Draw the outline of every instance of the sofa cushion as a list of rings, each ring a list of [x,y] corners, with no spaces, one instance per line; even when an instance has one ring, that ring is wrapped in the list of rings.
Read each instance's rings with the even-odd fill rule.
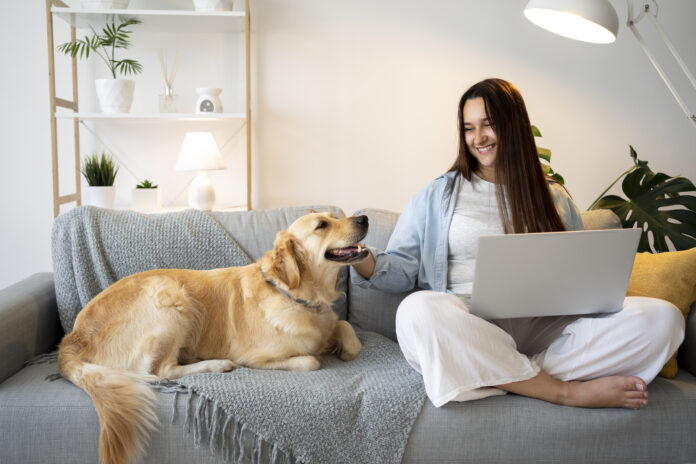
[[[696,247],[689,250],[653,254],[648,252],[637,253],[627,292],[628,296],[645,296],[664,299],[677,306],[686,319],[692,304],[696,299]],[[659,375],[672,378],[676,375],[678,367],[675,354],[665,365]]]
[[[286,229],[297,219],[311,210],[319,212],[329,212],[338,217],[344,217],[345,213],[338,207],[326,205],[309,205],[311,206],[291,207],[272,209],[264,209],[240,212],[224,212],[215,211],[211,212],[212,216],[225,228],[247,254],[255,261],[261,258],[272,246],[278,231]]]
[[[93,403],[88,394],[62,378],[51,382],[47,377],[57,371],[55,362],[27,366],[0,385],[0,435],[2,439],[0,450],[0,463],[46,463],[63,464],[96,463],[99,432],[99,422]],[[158,393],[157,412],[161,423],[153,433],[143,464],[178,463],[224,463],[223,457],[214,455],[207,446],[194,446],[194,438],[186,432],[185,415],[188,400],[187,395],[179,395]]]
[[[610,408],[596,409],[565,407],[530,398],[509,394],[468,402],[451,402],[438,409],[427,400],[413,428],[403,459],[403,463],[561,463],[624,463],[639,464],[696,462],[696,442],[694,438],[694,413],[696,409],[696,378],[683,370],[674,379],[656,378],[649,386],[649,403],[639,410]]]

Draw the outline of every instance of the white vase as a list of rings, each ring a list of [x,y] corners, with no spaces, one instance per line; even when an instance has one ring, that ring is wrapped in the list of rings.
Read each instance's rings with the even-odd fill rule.
[[[135,81],[124,79],[95,79],[95,85],[100,106],[103,113],[125,113],[129,112],[133,99],[134,87]]]
[[[82,0],[81,4],[82,8],[89,9],[124,9],[128,8],[129,0]]]
[[[159,188],[135,188],[132,192],[132,209],[136,211],[147,213],[155,213],[160,211],[161,207],[161,193]]]
[[[104,208],[113,209],[114,204],[115,190],[115,186],[87,186],[87,204],[93,206]]]
[[[195,11],[220,11],[231,10],[233,6],[233,0],[193,0]]]

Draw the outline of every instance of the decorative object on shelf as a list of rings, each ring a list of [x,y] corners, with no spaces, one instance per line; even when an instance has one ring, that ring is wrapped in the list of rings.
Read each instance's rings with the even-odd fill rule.
[[[608,0],[530,0],[524,9],[524,15],[533,23],[540,27],[556,34],[580,41],[605,44],[615,42],[619,27],[617,12]],[[632,0],[627,0],[627,19],[626,24],[633,34],[638,43],[690,122],[696,127],[696,115],[690,111],[663,69],[648,48],[636,25],[645,17],[649,20],[691,84],[692,88],[696,91],[696,79],[680,56],[657,20],[658,5],[656,0],[652,0],[653,8],[649,2],[640,0],[637,14],[634,14],[634,5]]]
[[[178,111],[177,96],[173,92],[173,82],[177,72],[179,64],[179,55],[177,52],[170,70],[169,67],[167,52],[166,50],[159,48],[157,50],[158,56],[162,71],[164,80],[164,94],[159,96],[159,111],[165,113],[174,113]]]
[[[120,24],[115,24],[115,17],[111,15],[111,22],[105,25],[100,34],[92,28],[93,35],[73,42],[67,42],[58,46],[58,50],[73,57],[77,56],[89,58],[91,52],[95,53],[105,62],[111,73],[113,79],[96,79],[95,84],[101,109],[105,113],[125,113],[129,111],[132,102],[135,81],[117,78],[117,73],[124,75],[142,73],[142,67],[140,63],[132,59],[115,60],[115,49],[127,49],[130,45],[130,37],[131,31],[126,28],[132,25],[142,24],[137,18],[120,18]]]
[[[132,209],[136,211],[147,213],[159,212],[161,209],[161,191],[157,185],[153,185],[150,181],[146,179],[135,187],[132,192]]]
[[[219,97],[223,89],[219,88],[202,87],[200,88],[196,88],[196,92],[200,95],[196,103],[196,113],[222,113],[222,103]]]
[[[639,252],[649,251],[654,253],[671,251],[667,241],[671,242],[675,250],[685,250],[696,246],[696,198],[689,192],[695,192],[696,188],[689,179],[678,176],[671,176],[660,172],[654,173],[648,166],[648,162],[639,160],[633,147],[629,146],[634,165],[618,177],[608,188],[604,190],[588,209],[609,209],[618,215],[624,228],[640,227],[643,232],[638,248]],[[622,189],[628,200],[615,195],[603,196],[623,177]],[[652,235],[652,244],[649,242]]]
[[[110,154],[103,152],[99,155],[94,153],[83,158],[81,166],[81,172],[88,184],[87,192],[88,202],[89,205],[105,208],[113,208],[114,202],[115,188],[113,184],[119,169]]]
[[[129,0],[82,0],[81,4],[82,8],[89,9],[127,9],[129,4]]]
[[[212,134],[208,132],[187,132],[175,167],[176,171],[199,171],[189,187],[188,198],[190,207],[203,210],[211,210],[214,206],[216,197],[213,183],[203,171],[210,170],[220,170],[226,168],[223,160]]]
[[[233,5],[233,0],[193,0],[194,8],[197,11],[227,11],[232,9]]]

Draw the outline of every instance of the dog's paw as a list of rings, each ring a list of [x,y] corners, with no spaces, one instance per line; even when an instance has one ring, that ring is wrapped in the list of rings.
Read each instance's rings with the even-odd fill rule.
[[[286,365],[289,370],[296,371],[311,371],[318,370],[320,366],[320,361],[316,357],[312,356],[299,356],[290,358],[286,361]]]
[[[239,365],[230,360],[224,359],[222,360],[212,360],[208,361],[208,365],[211,373],[218,373],[227,372],[232,370]]]
[[[341,360],[346,361],[350,361],[356,358],[359,354],[362,349],[362,345],[360,341],[356,337],[353,339],[349,339],[346,343],[345,341],[339,356]]]

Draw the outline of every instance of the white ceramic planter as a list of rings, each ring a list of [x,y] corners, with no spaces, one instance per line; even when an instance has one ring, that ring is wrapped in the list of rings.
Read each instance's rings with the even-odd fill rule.
[[[114,204],[115,190],[115,186],[87,186],[87,204],[93,206],[104,208],[113,209]]]
[[[133,99],[135,81],[124,79],[95,79],[95,85],[100,106],[103,113],[125,113],[129,112]]]
[[[82,8],[89,9],[124,9],[128,8],[129,0],[82,0],[81,4]]]
[[[233,6],[233,0],[193,0],[194,6],[195,11],[222,11],[231,10]]]
[[[161,207],[161,192],[159,188],[153,188],[147,189],[141,188],[137,188],[132,190],[132,208],[133,210],[145,213],[155,213],[160,211]]]

